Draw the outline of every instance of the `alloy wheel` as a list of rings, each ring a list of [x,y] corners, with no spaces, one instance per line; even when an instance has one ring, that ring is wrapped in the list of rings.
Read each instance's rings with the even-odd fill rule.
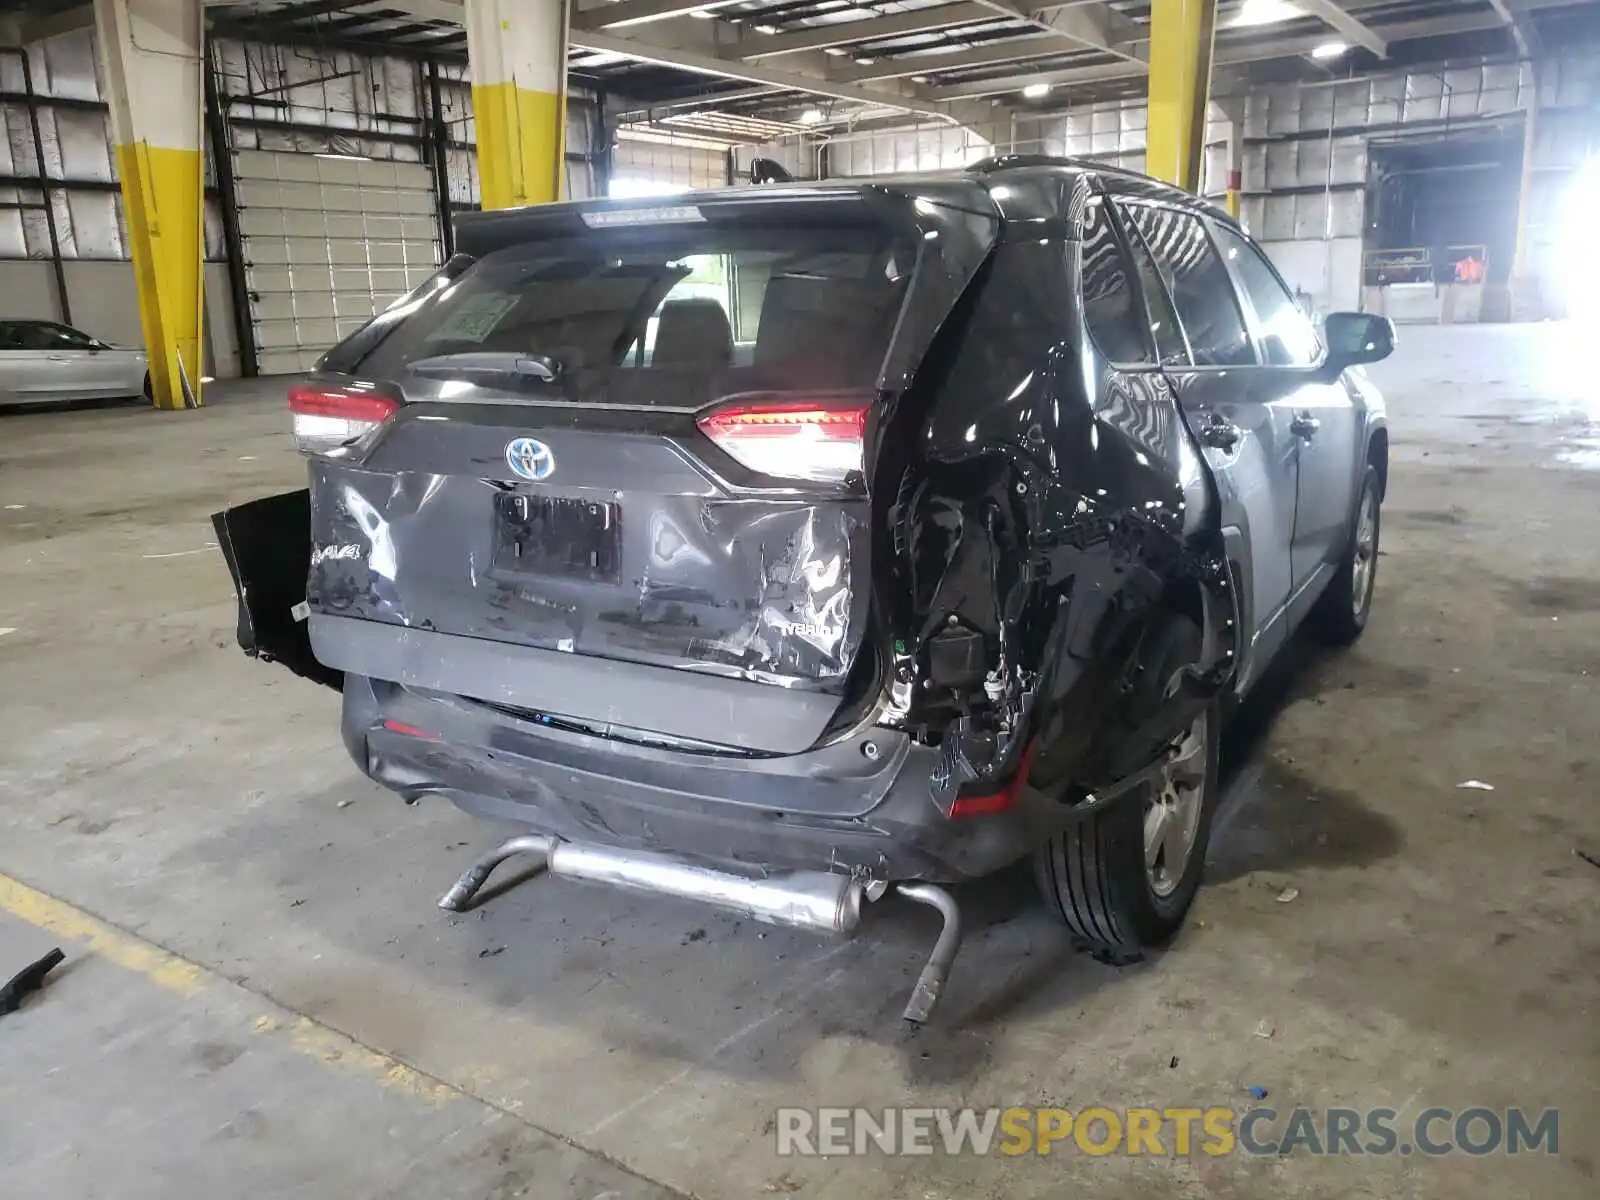
[[[1144,816],[1144,857],[1147,879],[1153,895],[1164,898],[1176,891],[1186,872],[1196,842],[1206,797],[1208,742],[1208,715],[1203,712],[1170,750],[1153,785]]]
[[[1356,527],[1351,589],[1353,612],[1358,619],[1365,613],[1375,581],[1378,536],[1376,495],[1368,488],[1363,491]]]

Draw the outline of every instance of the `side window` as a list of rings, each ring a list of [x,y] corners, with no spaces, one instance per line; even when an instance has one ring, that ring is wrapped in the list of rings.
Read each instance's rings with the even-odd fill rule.
[[[1126,204],[1122,210],[1144,238],[1170,287],[1172,300],[1187,336],[1196,366],[1252,366],[1257,362],[1230,276],[1199,218],[1190,213],[1142,204]]]
[[[65,349],[60,337],[49,326],[37,323],[21,323],[16,327],[17,333],[16,348],[40,351]]]
[[[1265,361],[1275,365],[1301,366],[1314,364],[1320,358],[1320,347],[1312,325],[1256,247],[1231,228],[1219,224],[1214,227],[1218,243],[1240,281],[1257,317],[1257,331]]]
[[[53,323],[40,326],[45,336],[49,339],[53,348],[64,349],[87,349],[95,345],[94,340],[84,333],[63,325]]]
[[[1080,281],[1085,320],[1092,340],[1102,355],[1112,363],[1126,365],[1151,363],[1151,353],[1144,334],[1144,318],[1127,270],[1127,264],[1103,203],[1097,196],[1087,203],[1082,220]]]
[[[1170,300],[1170,281],[1164,277],[1138,232],[1125,221],[1124,226],[1128,235],[1129,248],[1142,289],[1159,358],[1163,365],[1187,365],[1190,359],[1182,328]]]

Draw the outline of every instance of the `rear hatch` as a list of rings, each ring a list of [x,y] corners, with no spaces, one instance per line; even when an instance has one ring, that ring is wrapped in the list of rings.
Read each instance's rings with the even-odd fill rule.
[[[873,628],[873,448],[938,329],[992,244],[998,226],[984,190],[961,184],[917,195],[882,187],[709,194],[648,206],[564,205],[485,216],[462,224],[457,245],[472,258],[328,355],[322,373],[296,390],[291,403],[312,462],[311,638],[318,659],[330,667],[552,716],[758,752],[792,753],[814,744],[850,696],[873,691],[886,630]]]

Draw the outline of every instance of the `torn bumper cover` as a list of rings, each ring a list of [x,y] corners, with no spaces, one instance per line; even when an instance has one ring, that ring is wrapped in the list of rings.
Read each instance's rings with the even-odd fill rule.
[[[307,580],[311,553],[311,510],[309,490],[304,489],[254,500],[211,516],[220,547],[234,581],[238,605],[236,637],[246,655],[282,664],[294,673],[336,689],[342,687],[343,673],[320,663],[313,655],[306,619]]]
[[[882,880],[951,881],[981,877],[1015,861],[1072,815],[1072,810],[1025,788],[1013,808],[980,821],[949,820],[930,800],[929,782],[940,753],[895,730],[876,729],[800,754],[773,757],[709,755],[598,736],[543,714],[507,712],[485,703],[351,675],[345,686],[343,732],[347,748],[366,775],[408,797],[439,794],[471,813],[579,842],[692,854],[709,861],[776,869],[835,870]]]

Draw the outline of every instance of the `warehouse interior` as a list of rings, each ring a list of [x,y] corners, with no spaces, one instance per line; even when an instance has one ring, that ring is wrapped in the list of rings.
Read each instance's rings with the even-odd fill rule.
[[[0,320],[54,321],[148,356],[149,398],[0,409],[0,982],[58,945],[67,959],[0,1027],[0,1189],[9,1200],[64,1196],[820,1198],[1497,1196],[1592,1197],[1597,1190],[1600,820],[1592,803],[1600,711],[1600,406],[1587,351],[1600,315],[1600,2],[1590,0],[333,0],[2,0],[0,16]],[[897,1018],[938,923],[926,910],[874,917],[869,936],[828,941],[682,903],[556,880],[509,881],[481,910],[441,913],[437,897],[493,836],[445,803],[408,804],[350,771],[333,694],[239,653],[236,598],[210,514],[306,481],[288,433],[285,393],[326,351],[430,279],[455,251],[453,219],[479,210],[745,186],[775,168],[791,180],[869,181],[1034,154],[1153,175],[1201,195],[1243,223],[1308,315],[1381,313],[1399,328],[1395,354],[1368,371],[1388,402],[1392,447],[1374,624],[1352,651],[1293,645],[1223,736],[1223,794],[1191,924],[1170,948],[1134,966],[1095,962],[1029,902],[1027,871],[962,886],[968,933],[937,1022],[908,1029]],[[774,1135],[788,1109],[987,1110],[1245,1109],[1557,1113],[1560,1136],[1540,1153],[1236,1154],[1088,1150],[1070,1138],[1016,1157],[927,1151],[784,1157]]]

